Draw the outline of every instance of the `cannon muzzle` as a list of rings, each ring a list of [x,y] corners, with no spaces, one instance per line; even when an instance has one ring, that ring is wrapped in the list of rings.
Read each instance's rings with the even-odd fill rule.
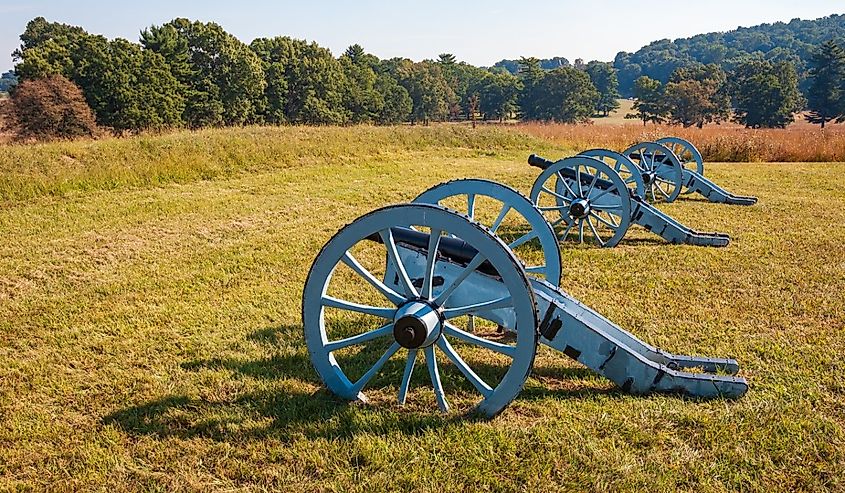
[[[553,162],[535,154],[531,154],[528,158],[528,164],[534,167],[542,169],[546,169],[551,166]]]

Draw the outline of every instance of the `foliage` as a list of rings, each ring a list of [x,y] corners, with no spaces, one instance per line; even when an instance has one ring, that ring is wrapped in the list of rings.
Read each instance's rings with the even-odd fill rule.
[[[832,41],[828,41],[820,46],[818,50],[812,56],[810,73],[811,83],[808,93],[808,106],[810,111],[806,117],[810,123],[819,124],[823,129],[827,122],[834,120],[840,122],[845,121],[845,50]]]
[[[604,116],[620,107],[618,100],[620,96],[618,89],[618,80],[616,71],[611,64],[597,61],[591,61],[586,65],[585,69],[596,89],[600,93],[600,97],[596,106],[596,110]]]
[[[89,34],[82,28],[36,18],[28,23],[16,56],[15,74],[25,81],[60,73],[79,86],[101,125],[120,133],[183,126],[192,128],[254,124],[393,124],[401,122],[458,121],[477,116],[502,121],[516,116],[528,120],[584,121],[594,114],[606,115],[618,108],[619,93],[638,95],[633,117],[659,123],[668,112],[671,122],[695,127],[729,119],[731,98],[740,107],[736,117],[750,126],[786,125],[803,100],[793,89],[796,77],[801,88],[808,44],[844,31],[845,16],[834,16],[812,22],[796,21],[676,41],[659,40],[633,54],[620,52],[613,64],[576,59],[572,66],[566,58],[503,60],[489,69],[461,62],[450,52],[419,62],[399,58],[380,60],[355,43],[338,57],[316,43],[284,37],[259,38],[248,46],[217,25],[180,18],[141,31],[139,44]],[[830,122],[845,114],[841,76],[821,70],[811,102],[829,114],[812,113],[810,117]],[[741,75],[756,63],[772,70],[726,84],[725,69]],[[781,43],[788,33],[797,32],[795,44]],[[743,52],[742,43],[760,48],[753,53]],[[636,80],[659,82],[638,87]],[[778,32],[767,41],[761,32]],[[797,67],[794,78],[786,63]]]
[[[60,75],[50,75],[43,78],[24,80],[11,95],[10,101],[0,107],[0,122],[20,140],[34,139],[38,140],[69,139],[80,137],[90,137],[98,134],[97,124],[93,113],[86,103],[81,90],[72,82]]]
[[[636,113],[628,114],[624,118],[636,118],[642,121],[645,126],[648,122],[657,123],[661,123],[665,120],[667,113],[666,105],[664,99],[663,87],[660,82],[647,76],[641,76],[634,82],[634,93],[635,101],[632,108]]]
[[[517,102],[522,86],[520,80],[509,72],[499,73],[488,73],[483,74],[473,87],[473,92],[479,96],[479,108],[485,120],[492,118],[502,121],[515,113],[518,108]]]
[[[535,117],[540,120],[573,123],[586,121],[596,110],[596,105],[600,97],[587,74],[580,70],[570,67],[562,67],[544,73],[541,79],[533,87],[531,98],[536,112]]]
[[[538,67],[543,70],[552,70],[558,68],[571,66],[570,61],[563,57],[554,57],[549,59],[537,59]],[[513,75],[517,75],[520,71],[520,66],[521,60],[511,60],[503,59],[493,65],[492,69],[499,69],[507,71]]]
[[[183,18],[177,18],[167,24],[182,41],[174,47],[179,54],[186,47],[192,70],[186,72],[187,80],[181,81],[188,85],[194,96],[186,108],[185,121],[191,127],[214,125],[240,125],[259,121],[264,109],[264,91],[266,83],[261,61],[257,55],[246,45],[214,23],[193,22]],[[161,45],[149,44],[150,50],[161,49]],[[167,47],[167,54],[174,48]],[[180,66],[179,73],[186,73]]]
[[[15,55],[20,61],[15,70],[23,81],[58,75],[68,78],[81,88],[88,104],[95,113],[98,123],[118,131],[156,129],[180,124],[185,101],[179,89],[179,83],[171,73],[168,64],[162,56],[121,39],[110,41],[101,36],[90,35],[81,29],[57,23],[49,23],[40,17],[30,22],[21,37],[22,45]]]
[[[399,82],[407,91],[413,103],[411,118],[412,122],[420,122],[427,124],[432,120],[441,121],[446,119],[452,106],[457,103],[457,97],[447,81],[439,63],[428,61],[413,63],[405,60],[399,67],[396,73]]]
[[[328,50],[316,44],[287,37],[255,39],[250,46],[264,64],[267,84],[268,113],[272,122],[282,122],[318,124],[341,124],[349,121],[349,114],[344,105],[346,86],[346,78],[341,62],[334,58]]]
[[[726,73],[716,64],[698,65],[680,68],[674,71],[665,87],[664,95],[670,122],[688,127],[694,125],[700,128],[707,123],[723,121],[729,119],[731,108],[726,85]]]
[[[620,52],[615,57],[614,66],[619,72],[621,94],[628,96],[632,95],[634,81],[642,74],[666,83],[675,69],[696,64],[717,64],[728,72],[746,59],[758,57],[772,62],[787,61],[794,63],[800,80],[804,80],[808,76],[807,69],[816,46],[831,39],[845,39],[845,15],[832,15],[814,20],[794,19],[787,23],[780,22],[736,29],[731,31],[702,34],[687,38],[672,40],[664,39],[653,42],[634,53]],[[806,90],[806,84],[801,86]]]
[[[753,61],[742,62],[730,75],[730,89],[734,103],[734,120],[748,127],[755,128],[783,128],[794,121],[794,115],[803,108],[805,101],[798,90],[798,78],[794,66],[789,62]]]

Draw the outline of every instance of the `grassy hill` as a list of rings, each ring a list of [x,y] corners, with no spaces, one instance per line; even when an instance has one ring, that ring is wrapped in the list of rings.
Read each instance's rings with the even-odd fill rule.
[[[391,405],[398,379],[388,374],[376,378],[371,394],[380,406],[349,404],[327,393],[311,367],[300,324],[300,295],[306,273],[317,251],[338,228],[377,206],[409,200],[436,182],[466,176],[493,178],[527,192],[536,172],[524,163],[530,151],[555,156],[573,152],[566,144],[505,129],[447,126],[430,128],[336,128],[230,129],[116,140],[3,147],[0,178],[0,354],[0,489],[110,490],[471,491],[644,490],[655,491],[835,491],[845,489],[845,262],[845,190],[835,177],[845,172],[844,163],[708,164],[708,176],[737,193],[759,195],[760,204],[749,208],[722,206],[691,198],[660,207],[693,228],[730,232],[734,243],[720,250],[668,245],[638,227],[612,251],[564,245],[564,289],[652,344],[681,353],[736,356],[752,389],[739,401],[700,401],[669,396],[630,397],[558,353],[542,350],[524,392],[502,415],[491,421],[437,414],[429,384],[420,371],[407,408]]]

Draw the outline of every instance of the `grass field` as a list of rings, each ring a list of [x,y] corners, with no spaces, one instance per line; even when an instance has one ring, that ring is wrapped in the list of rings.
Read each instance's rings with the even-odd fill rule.
[[[739,401],[699,401],[669,396],[630,397],[561,355],[542,350],[521,397],[492,421],[436,412],[429,383],[419,371],[407,408],[391,405],[399,380],[378,376],[371,391],[380,406],[346,403],[327,393],[310,365],[300,322],[301,289],[313,256],[338,228],[377,206],[409,200],[429,186],[447,179],[471,176],[499,180],[527,193],[536,171],[524,163],[530,151],[557,158],[574,150],[561,142],[496,128],[360,128],[218,130],[119,140],[0,147],[0,352],[0,490],[451,491],[844,491],[845,482],[845,189],[842,185],[843,163],[707,164],[707,175],[733,192],[760,196],[759,204],[744,209],[687,198],[661,208],[696,229],[730,232],[734,242],[724,250],[668,245],[638,228],[612,251],[564,245],[564,289],[648,342],[678,353],[737,357],[752,388]]]

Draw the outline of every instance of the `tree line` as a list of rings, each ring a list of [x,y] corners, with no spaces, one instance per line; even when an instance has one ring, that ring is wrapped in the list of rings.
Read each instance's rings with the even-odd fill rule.
[[[217,25],[180,18],[142,30],[138,43],[89,34],[82,28],[37,18],[28,23],[15,54],[15,76],[22,83],[11,98],[28,87],[32,93],[57,100],[76,93],[60,79],[76,85],[98,124],[120,133],[176,127],[194,128],[254,124],[388,124],[470,119],[504,120],[513,118],[574,123],[616,110],[620,96],[619,71],[610,63],[580,60],[523,58],[517,61],[515,74],[507,64],[486,69],[457,61],[452,54],[441,54],[437,59],[414,62],[406,58],[379,59],[355,43],[338,57],[316,43],[284,37],[258,38],[247,45]],[[635,117],[645,122],[670,122],[688,126],[734,119],[750,127],[775,127],[788,125],[806,102],[798,88],[798,73],[791,62],[749,59],[727,72],[716,64],[691,64],[675,69],[665,83],[642,75],[635,82]],[[844,112],[841,51],[833,42],[822,46],[813,62],[813,80],[828,80],[827,90],[817,83],[807,97],[818,123],[841,119]],[[19,110],[18,117],[48,114],[63,115],[62,111],[32,112],[33,95],[27,96],[31,110]],[[36,88],[35,82],[49,80],[48,86]],[[73,108],[78,108],[79,97],[73,96]]]
[[[816,50],[808,62],[808,88],[806,97],[800,92],[796,67],[790,62],[773,62],[757,59],[749,59],[738,64],[728,74],[717,64],[693,65],[675,69],[665,84],[647,76],[641,76],[634,81],[634,113],[625,116],[646,122],[679,124],[688,127],[731,120],[751,128],[782,128],[792,123],[797,112],[807,109],[806,120],[823,128],[830,121],[845,122],[845,51],[835,42],[827,41]]]
[[[727,72],[732,72],[740,65],[752,61],[764,61],[774,64],[785,61],[794,65],[799,79],[799,87],[806,97],[811,80],[812,59],[819,46],[827,41],[834,40],[841,46],[845,39],[845,15],[833,15],[813,20],[794,19],[787,23],[781,22],[741,28],[725,32],[714,32],[675,40],[663,39],[655,41],[633,53],[619,52],[612,63],[619,73],[620,91],[625,97],[634,95],[634,83],[640,76],[647,76],[666,85],[676,69],[695,64],[716,64]],[[653,25],[659,32],[660,26],[658,22]]]

